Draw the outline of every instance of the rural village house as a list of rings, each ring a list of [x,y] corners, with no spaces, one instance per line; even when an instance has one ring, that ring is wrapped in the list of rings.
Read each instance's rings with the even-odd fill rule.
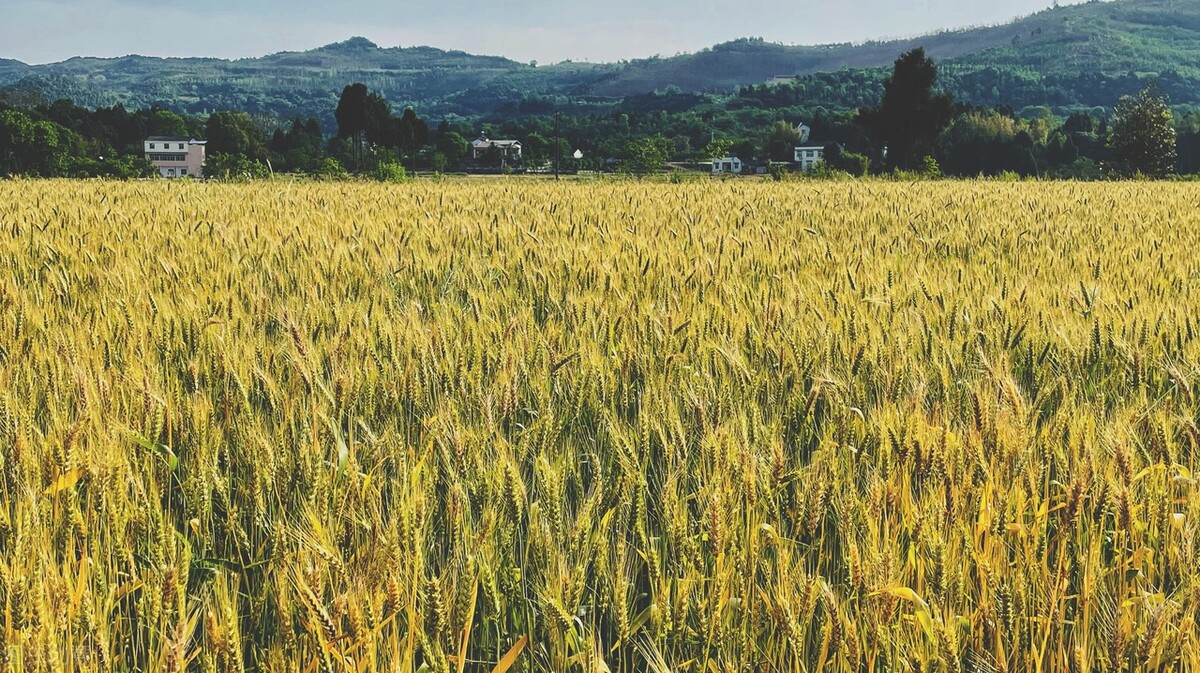
[[[741,174],[743,171],[743,161],[738,157],[730,155],[723,158],[714,158],[712,161],[712,174]]]
[[[809,145],[794,148],[794,163],[799,167],[801,171],[808,172],[815,168],[817,164],[824,160],[825,146]]]
[[[206,142],[182,137],[152,136],[144,140],[144,151],[145,157],[163,177],[171,178],[184,177],[202,177],[205,160],[205,152]]]
[[[496,152],[502,160],[519,159],[522,155],[522,146],[520,142],[515,140],[491,140],[482,135],[471,143],[471,159],[477,161],[487,157],[489,153]]]

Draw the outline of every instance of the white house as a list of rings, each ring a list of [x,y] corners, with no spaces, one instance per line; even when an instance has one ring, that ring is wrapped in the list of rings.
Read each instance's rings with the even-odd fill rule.
[[[515,140],[491,140],[482,135],[471,143],[471,156],[472,160],[478,160],[487,156],[489,152],[498,151],[502,160],[510,160],[522,157],[522,147],[520,142]]]
[[[163,177],[171,178],[184,177],[202,177],[206,157],[205,152],[206,142],[182,137],[152,136],[144,140],[144,155]]]
[[[741,174],[743,170],[743,163],[740,158],[733,156],[728,156],[723,158],[714,158],[712,161],[712,174]]]
[[[816,165],[824,160],[825,150],[823,146],[811,145],[807,145],[794,148],[794,163],[799,166],[800,170],[807,172],[812,170]]]

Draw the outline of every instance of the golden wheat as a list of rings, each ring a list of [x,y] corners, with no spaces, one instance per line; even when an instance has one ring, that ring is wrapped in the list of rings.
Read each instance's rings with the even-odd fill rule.
[[[1197,670],[1200,513],[1196,476],[1200,426],[1200,192],[1185,184],[891,183],[551,184],[496,180],[398,185],[267,183],[242,185],[0,181],[0,671],[187,670],[222,671],[1056,671]]]

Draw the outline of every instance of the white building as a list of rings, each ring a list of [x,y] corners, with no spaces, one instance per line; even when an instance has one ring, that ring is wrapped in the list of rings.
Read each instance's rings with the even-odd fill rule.
[[[816,165],[824,160],[824,155],[825,151],[824,146],[808,145],[794,148],[794,163],[799,166],[800,170],[806,172],[811,171]]]
[[[161,176],[169,178],[186,177],[202,177],[206,157],[205,152],[206,142],[182,137],[152,136],[144,141],[144,155],[159,172]]]
[[[741,174],[743,170],[743,163],[740,158],[733,156],[728,156],[724,158],[714,158],[712,161],[712,174]]]

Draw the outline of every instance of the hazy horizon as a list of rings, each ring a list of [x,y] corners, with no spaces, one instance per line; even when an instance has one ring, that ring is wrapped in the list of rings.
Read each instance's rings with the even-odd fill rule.
[[[14,0],[4,12],[7,18],[0,28],[0,57],[32,64],[53,63],[73,57],[116,57],[134,54],[164,57],[248,58],[283,51],[304,51],[359,35],[385,47],[422,45],[547,64],[567,60],[604,62],[696,51],[718,43],[749,36],[787,44],[821,44],[913,37],[942,30],[1001,23],[1051,7],[1050,0],[1018,0],[1004,4],[974,0],[921,0],[903,4],[889,0],[851,0],[841,3],[787,2],[783,0],[765,0],[750,11],[728,13],[726,5],[709,0],[664,0],[651,8],[633,0],[552,4],[544,0],[484,3],[477,0],[448,0],[414,14],[380,0],[359,0],[334,6],[267,0],[251,6],[229,0],[213,0],[202,7],[148,0]]]

